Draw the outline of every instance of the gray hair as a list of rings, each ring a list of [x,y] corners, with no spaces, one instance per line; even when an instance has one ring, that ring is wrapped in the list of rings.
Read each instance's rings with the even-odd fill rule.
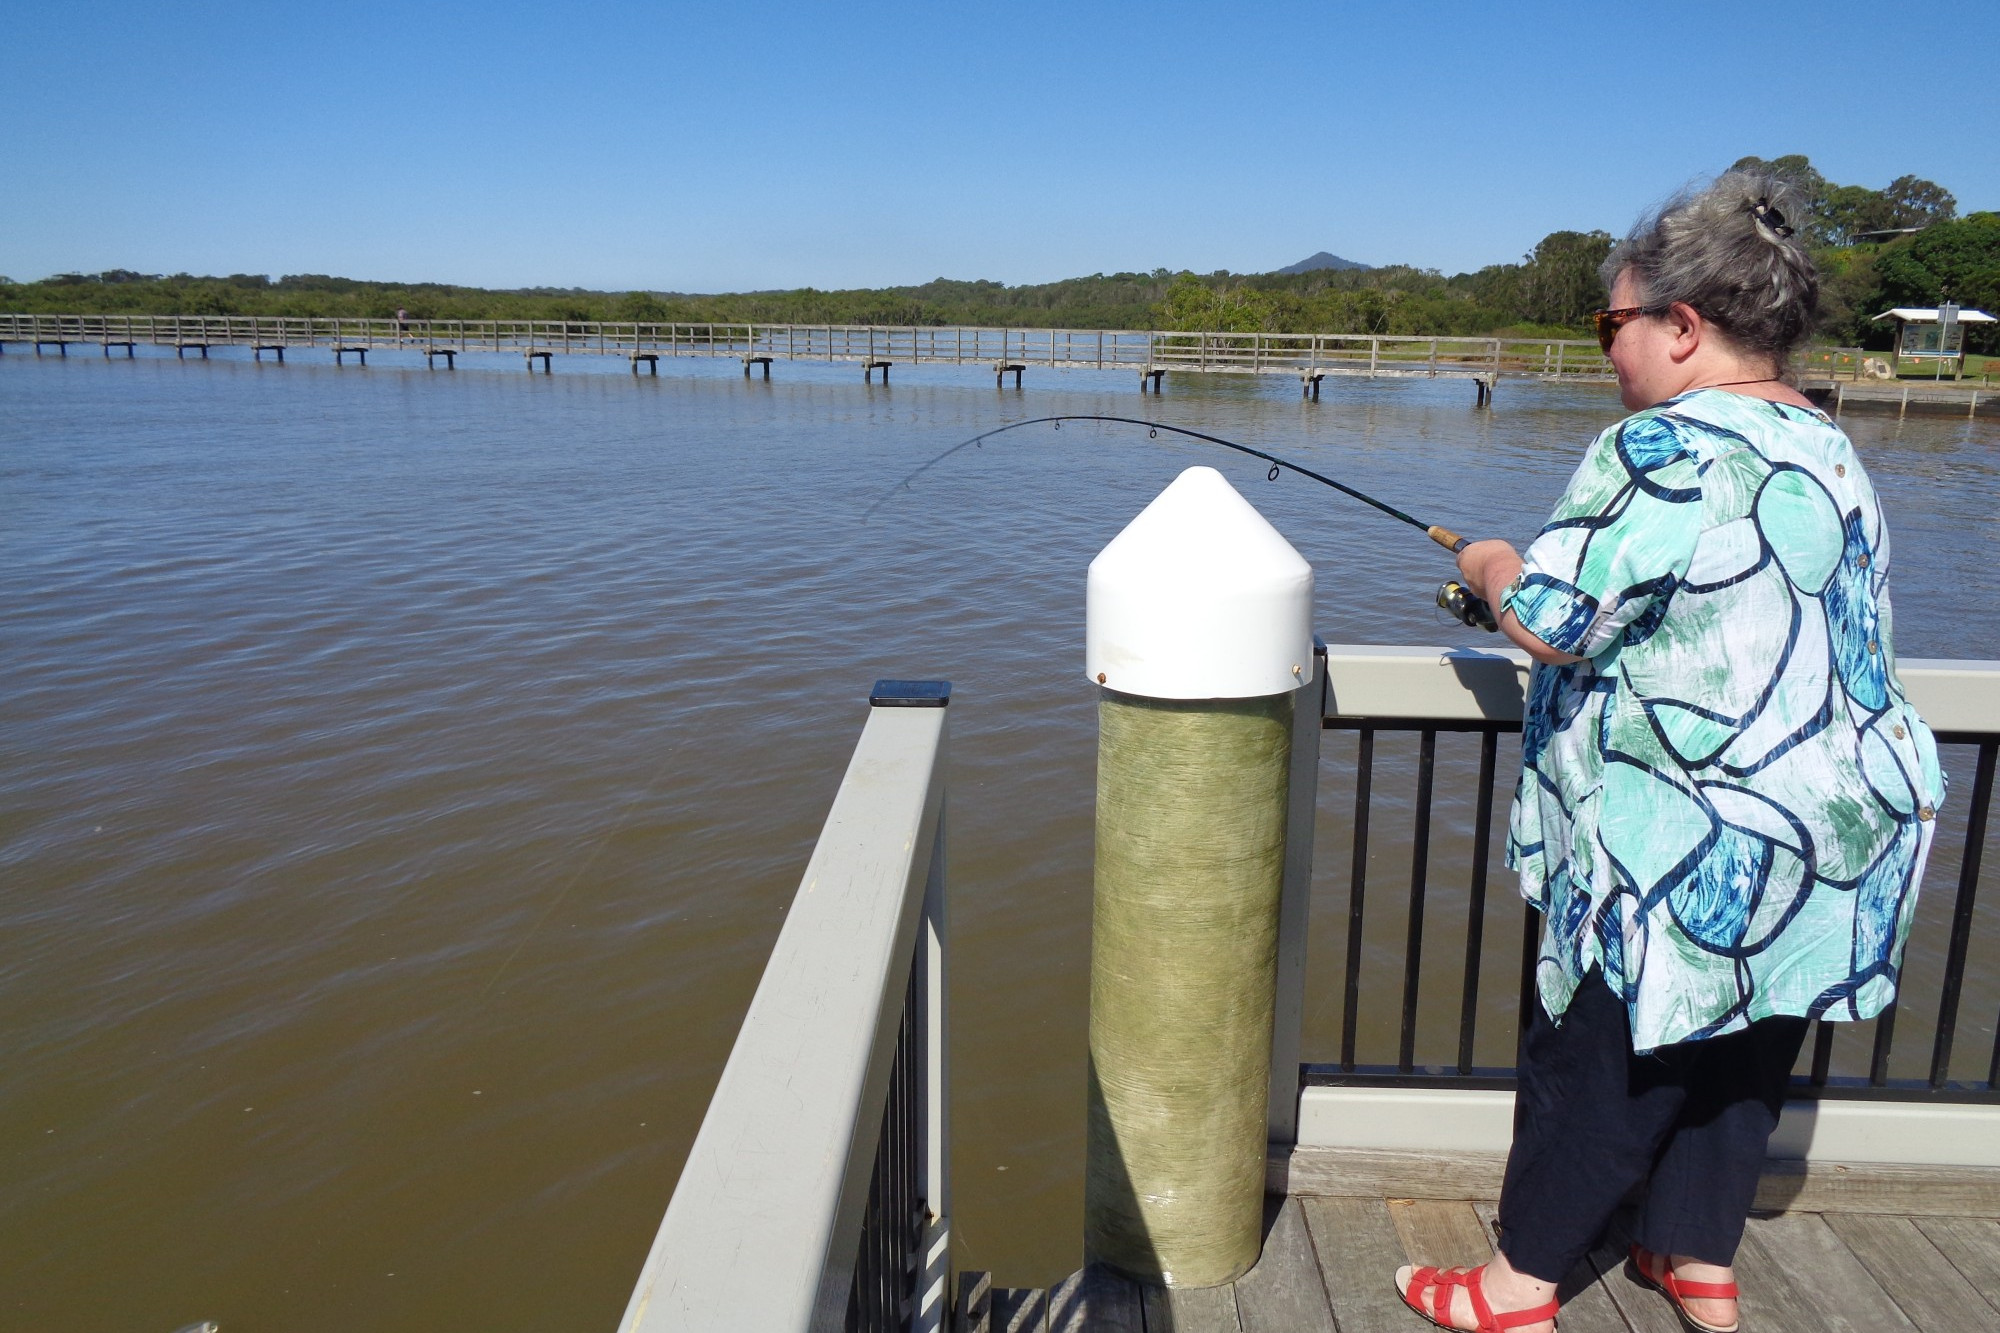
[[[1808,204],[1796,188],[1779,176],[1757,171],[1730,171],[1703,189],[1683,191],[1646,217],[1613,250],[1599,270],[1608,290],[1622,273],[1631,273],[1646,306],[1686,303],[1744,351],[1769,354],[1782,372],[1793,349],[1811,332],[1818,305],[1819,276],[1799,233],[1806,226]]]

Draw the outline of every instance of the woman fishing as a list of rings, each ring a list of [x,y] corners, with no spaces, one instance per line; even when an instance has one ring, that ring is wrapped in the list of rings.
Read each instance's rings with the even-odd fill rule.
[[[1498,1253],[1478,1270],[1399,1269],[1394,1279],[1407,1304],[1445,1328],[1537,1332],[1554,1328],[1557,1286],[1602,1238],[1623,1197],[1642,1188],[1629,1262],[1693,1329],[1724,1333],[1739,1326],[1733,1262],[1808,1020],[1869,1020],[1891,1001],[1944,784],[1930,732],[1907,702],[1892,661],[1887,532],[1876,495],[1850,441],[1784,378],[1790,355],[1813,325],[1818,277],[1795,229],[1803,208],[1780,180],[1732,172],[1645,219],[1603,265],[1611,300],[1595,321],[1630,415],[1591,444],[1543,532],[1523,553],[1491,539],[1467,544],[1457,556],[1465,584],[1492,606],[1503,632],[1535,658],[1508,852],[1526,898],[1544,913],[1535,1004],[1524,1039],[1516,1127],[1498,1211]]]

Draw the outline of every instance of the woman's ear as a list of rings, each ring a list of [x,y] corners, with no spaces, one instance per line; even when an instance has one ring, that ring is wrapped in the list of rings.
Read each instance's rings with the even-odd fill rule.
[[[1708,332],[1705,321],[1692,306],[1684,302],[1676,302],[1671,305],[1664,316],[1672,335],[1669,350],[1674,362],[1684,362],[1699,350]]]

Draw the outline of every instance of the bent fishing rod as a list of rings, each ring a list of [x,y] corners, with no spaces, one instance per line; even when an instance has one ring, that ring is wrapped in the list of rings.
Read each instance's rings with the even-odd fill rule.
[[[1123,416],[1090,414],[1059,414],[1009,423],[966,439],[919,466],[886,492],[863,515],[863,523],[900,489],[907,490],[915,479],[964,449],[981,446],[986,439],[1032,425],[1051,424],[1059,430],[1064,422],[1081,421],[1145,426],[1151,439],[1163,431],[1220,446],[1270,463],[1267,480],[1276,481],[1284,470],[1321,483],[1425,533],[1429,538],[1455,555],[1469,544],[1468,539],[1442,526],[1432,525],[1355,488],[1280,456],[1214,435],[1174,425]],[[1497,622],[1488,604],[1454,579],[1439,586],[1436,604],[1464,625],[1497,632]]]

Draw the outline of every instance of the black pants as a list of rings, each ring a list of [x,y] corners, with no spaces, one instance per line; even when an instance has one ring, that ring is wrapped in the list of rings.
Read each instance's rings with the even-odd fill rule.
[[[1768,1140],[1783,1104],[1787,1080],[1809,1025],[1804,1018],[1767,1018],[1740,1032],[1633,1055],[1626,1009],[1594,969],[1577,991],[1559,1026],[1536,1003],[1520,1069],[1515,1134],[1499,1203],[1500,1248],[1517,1271],[1557,1283],[1598,1243],[1619,1204],[1635,1184],[1646,1186],[1634,1239],[1648,1250],[1724,1265],[1732,1263],[1754,1197]]]

